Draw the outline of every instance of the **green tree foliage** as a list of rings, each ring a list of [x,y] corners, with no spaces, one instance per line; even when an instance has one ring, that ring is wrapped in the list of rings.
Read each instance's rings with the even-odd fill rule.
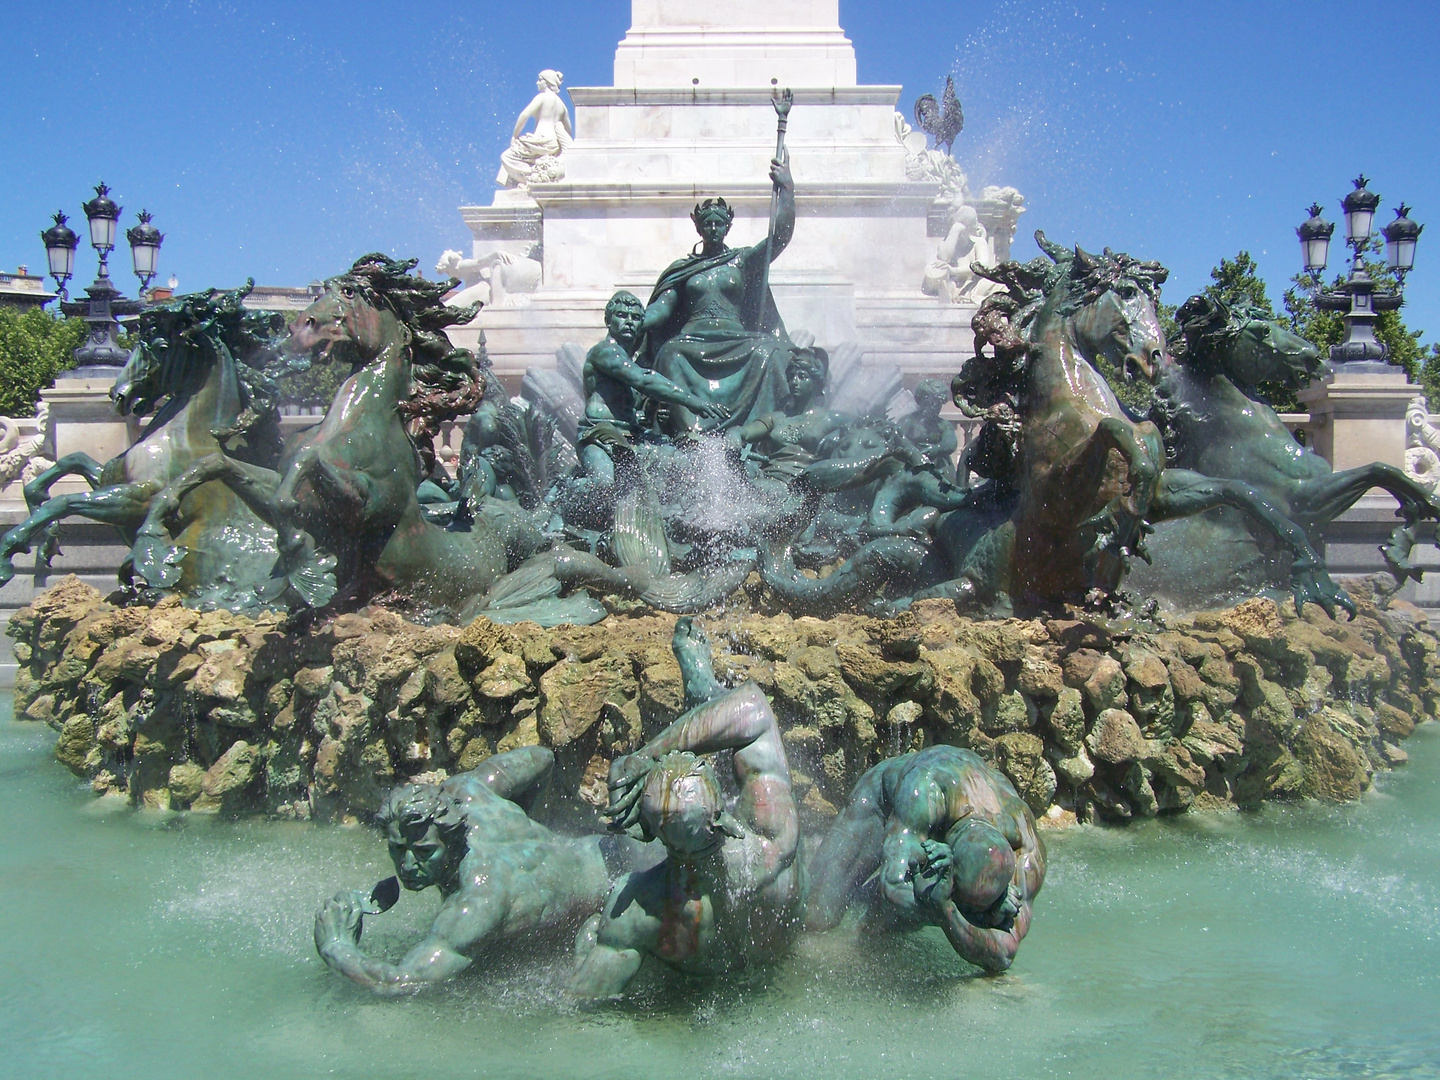
[[[1440,344],[1431,344],[1428,350],[1423,355],[1423,359],[1420,365],[1418,381],[1424,390],[1428,408],[1433,411],[1440,406]]]
[[[0,305],[0,415],[18,417],[34,415],[40,390],[52,386],[58,372],[74,366],[73,351],[85,341],[87,326],[82,319],[57,317],[39,307],[23,311]]]
[[[1259,277],[1257,264],[1247,250],[1240,250],[1233,259],[1222,259],[1219,265],[1211,270],[1212,282],[1205,290],[1206,295],[1229,306],[1246,305],[1260,309],[1268,319],[1278,318],[1275,309],[1268,296],[1266,283]]]
[[[327,408],[333,401],[340,386],[350,374],[348,366],[337,363],[320,362],[314,364],[306,370],[287,374],[280,380],[280,402],[282,406],[289,405]]]
[[[1148,414],[1154,398],[1153,388],[1149,382],[1134,376],[1126,377],[1103,356],[1096,356],[1094,367],[1110,386],[1118,400],[1135,415],[1142,418]]]

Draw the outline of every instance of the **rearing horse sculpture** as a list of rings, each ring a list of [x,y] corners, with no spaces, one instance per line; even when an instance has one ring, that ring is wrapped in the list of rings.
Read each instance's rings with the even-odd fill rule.
[[[588,553],[560,549],[536,554],[542,538],[517,503],[483,499],[468,532],[442,529],[428,521],[415,492],[428,472],[418,444],[445,419],[473,410],[481,396],[481,373],[471,352],[451,348],[443,329],[472,319],[477,308],[452,309],[441,299],[452,286],[409,276],[417,261],[397,262],[377,253],[359,259],[349,272],[327,281],[325,294],[297,317],[284,344],[286,352],[348,361],[353,369],[321,423],[287,445],[276,469],[268,469],[218,451],[196,462],[154,498],[135,545],[137,571],[155,588],[177,584],[179,551],[168,534],[190,491],[219,480],[276,530],[279,556],[261,599],[317,609],[337,598],[353,604],[385,591],[438,613],[483,613],[497,620],[597,621],[606,609],[586,597],[558,599],[564,586],[589,585],[611,592],[629,592],[671,611],[702,610],[740,585],[747,566],[730,566],[710,575],[672,573],[658,518],[634,498],[618,545],[622,566],[613,568]],[[510,562],[525,562],[501,582]]]
[[[1226,505],[1239,510],[1292,552],[1291,585],[1297,608],[1314,601],[1333,616],[1338,605],[1353,613],[1353,602],[1330,578],[1303,531],[1252,486],[1237,479],[1166,466],[1158,427],[1129,416],[1093,365],[1102,358],[1124,377],[1134,370],[1149,377],[1167,360],[1156,307],[1159,287],[1168,275],[1163,267],[1106,250],[1100,257],[1050,244],[1038,231],[1035,240],[1054,264],[1038,301],[1028,293],[1010,298],[1022,326],[1026,325],[1023,378],[1017,400],[1021,422],[1018,464],[1021,480],[1014,525],[1014,551],[1010,566],[1012,595],[1050,601],[1075,598],[1096,589],[1108,594],[1119,586],[1129,556],[1144,555],[1143,538],[1154,524]],[[1014,286],[1002,272],[992,279]],[[969,363],[986,363],[983,354]]]
[[[1166,360],[1156,305],[1164,268],[1106,250],[1102,257],[1053,245],[1038,231],[1035,238],[1050,260],[976,269],[1007,289],[988,298],[975,317],[976,354],[955,379],[952,390],[972,413],[1002,413],[1019,421],[996,425],[987,454],[991,481],[966,505],[940,519],[934,548],[889,538],[865,546],[835,573],[817,582],[803,579],[772,562],[765,570],[766,582],[791,601],[814,607],[833,606],[840,593],[905,575],[918,596],[956,596],[990,604],[1008,597],[1025,604],[1073,602],[1115,592],[1132,556],[1145,554],[1143,539],[1155,523],[1225,505],[1241,509],[1292,553],[1292,586],[1297,608],[1314,601],[1333,615],[1337,605],[1353,612],[1353,602],[1330,578],[1303,532],[1246,483],[1167,467],[1157,425],[1128,415],[1093,364],[1102,359],[1117,372],[1148,375]]]
[[[1182,331],[1171,342],[1173,360],[1156,371],[1156,403],[1151,413],[1162,429],[1171,459],[1176,466],[1246,482],[1319,544],[1325,527],[1373,487],[1385,490],[1397,500],[1400,523],[1380,550],[1397,582],[1422,574],[1409,560],[1417,526],[1422,520],[1440,518],[1440,504],[1396,467],[1379,462],[1336,473],[1322,457],[1297,442],[1275,412],[1248,389],[1267,381],[1300,387],[1324,369],[1317,348],[1254,308],[1228,305],[1202,294],[1187,299],[1176,314]],[[1185,594],[1213,600],[1239,588],[1268,586],[1262,554],[1242,520],[1222,513],[1205,522],[1171,527],[1155,537],[1155,554],[1171,577],[1179,573]],[[1201,535],[1210,552],[1203,563],[1189,557],[1188,550]]]
[[[63,517],[78,515],[116,526],[131,546],[155,496],[199,458],[223,451],[259,465],[273,464],[280,451],[275,385],[265,369],[275,356],[271,342],[284,326],[277,313],[245,311],[242,303],[254,282],[240,289],[189,294],[146,309],[135,332],[137,343],[109,395],[121,415],[153,415],[133,447],[102,465],[85,452],[66,455],[24,487],[31,516],[0,538],[0,583],[14,576],[13,556],[39,543],[46,563],[57,551],[53,526]],[[171,578],[179,590],[197,603],[241,607],[255,602],[255,586],[264,581],[275,554],[274,534],[223,485],[213,484],[190,491],[175,510],[176,545],[171,554]],[[50,486],[66,475],[83,475],[93,490],[49,498]]]
[[[350,271],[326,282],[325,293],[297,317],[283,346],[289,354],[314,353],[324,359],[349,362],[352,370],[321,423],[287,446],[276,469],[267,469],[218,452],[196,462],[154,501],[137,543],[136,569],[155,587],[171,586],[171,544],[166,527],[181,499],[199,484],[221,480],[277,531],[280,557],[264,597],[319,608],[336,595],[337,577],[360,599],[389,588],[427,605],[454,610],[488,587],[508,568],[503,540],[489,528],[450,533],[431,524],[422,513],[415,491],[426,472],[413,433],[473,408],[479,396],[479,374],[472,354],[451,347],[442,329],[472,319],[476,309],[447,308],[441,298],[453,283],[426,281],[408,274],[417,261],[399,262],[374,253],[358,260]]]

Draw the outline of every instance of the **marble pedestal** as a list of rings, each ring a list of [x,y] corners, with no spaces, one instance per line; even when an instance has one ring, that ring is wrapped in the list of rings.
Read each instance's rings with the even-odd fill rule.
[[[768,168],[776,143],[775,88],[789,87],[795,95],[786,138],[796,188],[797,224],[793,241],[774,264],[771,278],[779,310],[791,331],[805,331],[826,347],[857,341],[870,363],[897,364],[911,383],[926,375],[952,376],[972,352],[971,308],[926,297],[919,287],[947,223],[935,212],[940,182],[914,178],[914,138],[908,152],[897,126],[900,86],[856,84],[854,50],[838,23],[838,0],[792,0],[784,4],[738,0],[711,9],[679,0],[632,0],[632,26],[615,52],[615,86],[570,88],[576,139],[563,153],[564,179],[496,193],[492,205],[461,208],[477,260],[500,250],[519,255],[539,242],[543,281],[536,292],[483,311],[472,328],[450,333],[459,344],[473,344],[482,329],[497,373],[512,386],[529,366],[553,366],[555,350],[568,341],[588,345],[603,335],[603,304],[616,289],[627,288],[645,300],[665,266],[689,253],[698,241],[689,213],[705,197],[723,196],[736,212],[729,240],[732,246],[755,245],[767,231],[771,197]],[[976,206],[1003,259],[1015,228],[1018,208]]]
[[[1298,398],[1309,410],[1313,449],[1331,463],[1334,470],[1341,471],[1379,461],[1404,469],[1405,459],[1405,410],[1420,390],[1399,367],[1380,362],[1342,363],[1321,381],[1299,391]]]
[[[41,391],[40,397],[49,404],[53,446],[48,448],[45,454],[55,460],[72,453],[83,452],[102,463],[126,451],[139,435],[140,427],[135,419],[121,416],[108,395],[120,369],[108,366],[76,368],[62,374],[52,387]],[[86,490],[90,487],[83,479],[71,477],[58,482],[51,490],[54,495]]]

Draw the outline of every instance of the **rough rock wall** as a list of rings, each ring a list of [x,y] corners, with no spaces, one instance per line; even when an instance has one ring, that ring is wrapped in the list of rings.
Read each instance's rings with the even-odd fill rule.
[[[800,799],[813,817],[832,815],[863,771],[886,756],[938,742],[970,747],[1003,769],[1038,815],[1120,818],[1281,798],[1355,799],[1377,770],[1406,760],[1397,743],[1437,708],[1438,643],[1418,610],[1398,603],[1383,611],[1362,596],[1359,618],[1337,623],[1311,608],[1302,620],[1265,598],[1152,626],[1121,626],[1080,619],[971,622],[945,601],[928,601],[896,620],[745,615],[702,619],[715,646],[717,674],[732,683],[751,677],[769,694],[781,721]],[[387,788],[403,778],[435,778],[472,767],[494,752],[539,742],[556,750],[558,803],[580,813],[603,804],[609,759],[643,743],[682,709],[681,675],[669,648],[673,616],[616,614],[594,627],[420,627],[382,609],[351,615],[287,636],[278,617],[253,620],[223,612],[199,614],[172,602],[117,609],[76,578],[67,578],[9,623],[17,657],[16,714],[57,729],[56,757],[100,793],[116,792],[148,807],[325,818],[369,817]]]

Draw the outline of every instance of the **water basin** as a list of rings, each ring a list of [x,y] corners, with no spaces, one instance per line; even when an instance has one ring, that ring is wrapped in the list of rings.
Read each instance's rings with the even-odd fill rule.
[[[444,990],[402,1000],[377,1000],[328,973],[313,951],[310,920],[318,899],[341,886],[367,886],[390,872],[383,845],[369,830],[137,813],[95,798],[51,757],[53,731],[12,721],[7,694],[0,723],[0,911],[0,1076],[204,1077],[419,1076],[686,1077],[1436,1077],[1440,1068],[1440,724],[1423,726],[1408,743],[1412,764],[1385,776],[1359,805],[1269,806],[1257,814],[1192,815],[1117,829],[1083,828],[1050,835],[1051,867],[1031,932],[1010,975],[985,979],[958,961],[936,929],[899,939],[860,940],[852,927],[805,940],[776,968],[719,984],[653,981],[628,1003],[581,1010],[564,998],[564,950],[492,958]],[[366,923],[367,947],[397,957],[426,925],[438,898],[406,893],[393,911]]]

